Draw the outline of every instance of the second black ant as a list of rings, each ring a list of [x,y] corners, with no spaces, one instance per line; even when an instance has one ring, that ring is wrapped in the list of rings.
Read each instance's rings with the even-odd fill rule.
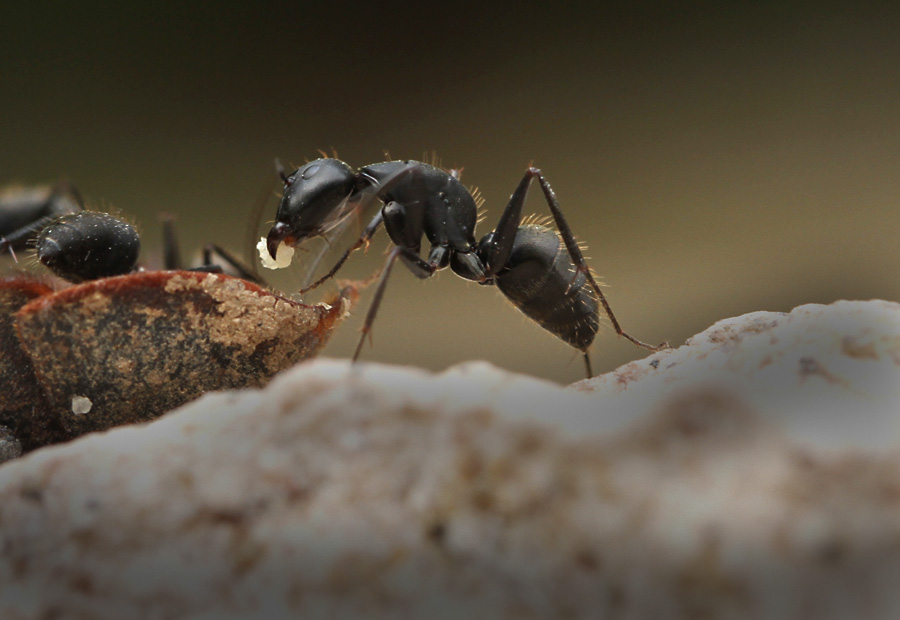
[[[83,201],[75,186],[67,182],[61,182],[49,190],[38,188],[8,190],[0,196],[0,255],[8,252],[17,261],[15,251],[33,246],[38,260],[64,280],[77,283],[131,273],[139,269],[140,238],[134,227],[125,220],[107,213],[85,210]],[[223,267],[213,263],[214,257],[219,258],[233,275],[263,286],[265,282],[228,252],[214,243],[203,247],[203,264],[188,270],[208,272],[223,272]],[[183,269],[172,217],[163,216],[164,270]]]
[[[264,249],[277,264],[281,244],[294,248],[310,237],[323,236],[354,213],[363,211],[373,199],[383,204],[359,238],[324,276],[300,292],[304,294],[335,275],[353,251],[367,244],[382,223],[394,245],[383,269],[353,357],[355,362],[374,321],[394,262],[399,258],[416,277],[424,279],[449,266],[456,275],[483,285],[495,285],[518,309],[548,331],[583,353],[587,377],[593,376],[588,351],[599,328],[598,312],[601,304],[617,334],[646,350],[655,351],[668,347],[667,343],[655,346],[637,340],[622,330],[583,256],[550,185],[538,168],[529,167],[509,200],[495,229],[476,242],[477,203],[455,173],[418,161],[391,161],[369,165],[356,171],[347,164],[331,157],[311,161],[288,175],[282,174],[285,186],[274,223],[265,240]],[[523,221],[522,211],[531,182],[537,179],[558,230]],[[431,245],[427,258],[419,256],[423,234]]]

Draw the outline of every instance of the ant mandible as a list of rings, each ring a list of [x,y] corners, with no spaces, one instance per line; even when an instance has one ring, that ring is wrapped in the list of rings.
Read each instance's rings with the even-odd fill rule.
[[[617,334],[652,352],[668,347],[667,342],[655,347],[635,339],[621,328],[589,268],[551,188],[539,169],[529,166],[505,208],[495,229],[476,243],[477,204],[456,174],[419,161],[391,161],[365,166],[356,171],[340,160],[324,158],[307,163],[289,175],[280,174],[286,186],[277,210],[275,222],[261,247],[275,260],[282,242],[292,248],[311,237],[323,235],[376,198],[383,205],[357,240],[324,276],[299,292],[304,293],[334,276],[353,251],[367,244],[382,223],[394,245],[384,266],[352,360],[357,360],[366,337],[372,327],[392,266],[398,257],[417,278],[424,279],[449,266],[459,277],[486,285],[495,285],[517,308],[542,327],[583,353],[587,376],[593,376],[588,351],[599,328],[598,309],[601,304]],[[558,231],[522,221],[522,209],[533,178],[538,180]],[[420,256],[422,234],[432,244],[427,260]]]

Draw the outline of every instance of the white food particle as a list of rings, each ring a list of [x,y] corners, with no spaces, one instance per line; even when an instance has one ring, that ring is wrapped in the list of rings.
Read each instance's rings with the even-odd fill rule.
[[[262,264],[266,269],[278,269],[288,267],[291,263],[294,252],[294,248],[289,246],[284,243],[280,243],[276,251],[276,258],[273,260],[269,254],[267,247],[267,241],[264,236],[256,246],[260,256]]]
[[[72,402],[71,409],[74,414],[86,414],[92,409],[92,402],[88,397],[76,395],[72,397]]]

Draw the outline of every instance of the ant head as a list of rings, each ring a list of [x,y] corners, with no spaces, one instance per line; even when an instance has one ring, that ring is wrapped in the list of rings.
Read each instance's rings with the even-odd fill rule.
[[[338,159],[324,158],[307,163],[285,178],[284,192],[276,214],[275,222],[267,237],[267,248],[273,259],[281,242],[294,246],[311,237],[323,234],[341,222],[350,213],[345,207],[356,186],[356,174],[348,165]]]

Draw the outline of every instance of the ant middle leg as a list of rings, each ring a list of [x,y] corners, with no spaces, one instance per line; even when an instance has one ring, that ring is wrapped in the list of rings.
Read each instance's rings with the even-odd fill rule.
[[[433,262],[423,260],[416,251],[396,245],[390,252],[387,260],[382,270],[373,299],[367,312],[356,349],[352,358],[353,362],[357,361],[364,343],[368,336],[371,341],[371,329],[383,298],[388,279],[396,259],[400,258],[410,271],[419,279],[428,279],[437,271],[438,265]],[[432,251],[432,256],[436,255],[436,251]]]
[[[219,245],[210,243],[204,246],[202,253],[202,257],[203,265],[191,270],[210,271],[214,268],[222,269],[213,263],[213,256],[217,257],[227,263],[238,277],[264,287],[269,286],[266,281],[231,253],[226,250]]]
[[[229,265],[235,275],[260,286],[269,286],[266,282],[232,254],[216,244],[206,244],[202,252],[202,265],[186,269],[190,271],[195,271],[211,273],[224,273],[223,268],[213,262],[215,256]],[[182,261],[180,247],[176,234],[175,217],[165,212],[161,217],[163,228],[163,262],[165,270],[177,270],[185,268]]]
[[[183,268],[183,264],[180,249],[180,245],[178,241],[176,232],[175,219],[173,215],[169,213],[162,213],[160,219],[162,224],[163,246],[163,267],[167,270],[177,270]]]
[[[381,272],[375,293],[366,315],[358,343],[351,361],[355,363],[358,359],[363,345],[368,336],[371,342],[371,336],[370,336],[372,325],[383,297],[387,282],[394,264],[402,251],[400,247],[395,246],[391,251],[385,264]]]

